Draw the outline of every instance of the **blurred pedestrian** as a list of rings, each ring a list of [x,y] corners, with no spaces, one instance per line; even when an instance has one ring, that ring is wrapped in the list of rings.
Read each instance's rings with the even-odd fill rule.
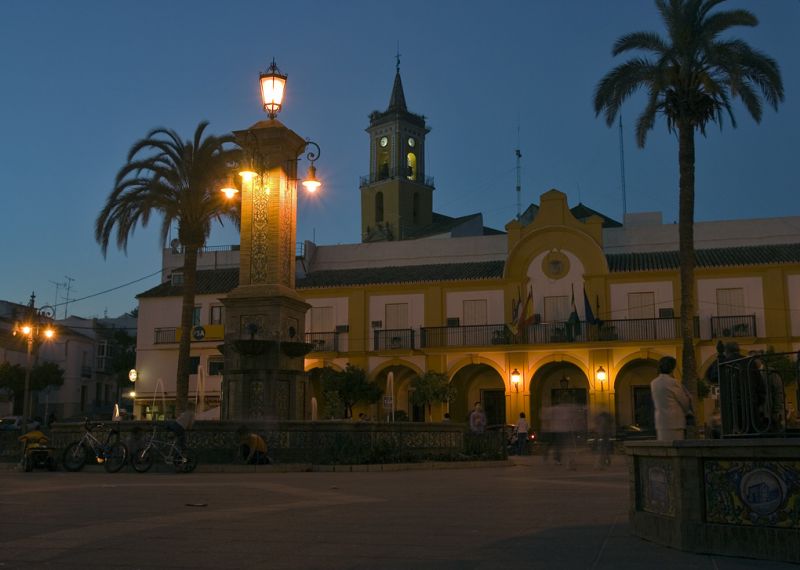
[[[521,456],[526,454],[529,426],[524,412],[520,412],[518,421],[515,427],[517,454]]]
[[[480,401],[475,402],[474,408],[469,417],[469,425],[472,432],[476,434],[481,434],[485,432],[487,420],[486,415],[482,408]]]
[[[610,457],[612,449],[613,423],[614,423],[612,415],[605,409],[595,416],[594,424],[595,422],[596,441],[598,457],[597,467],[604,470],[612,462]]]

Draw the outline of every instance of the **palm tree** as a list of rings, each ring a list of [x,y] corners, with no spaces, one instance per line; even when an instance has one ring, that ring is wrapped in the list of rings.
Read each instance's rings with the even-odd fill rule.
[[[125,252],[129,238],[139,223],[146,226],[153,214],[162,216],[160,236],[163,243],[167,240],[171,226],[177,223],[179,240],[184,248],[183,288],[176,388],[176,410],[178,414],[186,409],[190,369],[190,342],[196,285],[197,257],[210,233],[212,221],[226,217],[238,224],[237,210],[226,201],[219,189],[229,173],[229,163],[237,161],[239,151],[224,145],[234,142],[232,136],[203,136],[208,123],[204,121],[197,126],[193,140],[182,141],[177,133],[171,129],[157,128],[150,131],[145,138],[135,143],[128,152],[127,161],[117,174],[114,187],[96,221],[95,236],[105,257],[113,231],[116,226],[116,245]]]
[[[652,57],[638,56],[618,66],[605,75],[596,87],[594,101],[596,116],[603,112],[608,126],[612,126],[623,102],[640,88],[647,91],[647,105],[637,121],[636,136],[638,146],[642,148],[658,114],[664,115],[669,133],[677,131],[679,171],[679,239],[681,318],[683,381],[692,394],[696,394],[697,382],[693,327],[695,308],[694,283],[695,257],[693,231],[695,183],[695,130],[704,135],[707,124],[717,123],[722,127],[724,114],[728,116],[734,129],[737,124],[730,104],[737,96],[757,123],[762,118],[762,96],[775,110],[784,97],[781,75],[776,61],[741,40],[720,38],[721,34],[736,26],[754,27],[759,23],[754,14],[746,10],[711,11],[726,0],[655,0],[668,34],[666,39],[654,32],[637,32],[625,35],[617,40],[612,49],[613,56],[635,50],[645,52]]]

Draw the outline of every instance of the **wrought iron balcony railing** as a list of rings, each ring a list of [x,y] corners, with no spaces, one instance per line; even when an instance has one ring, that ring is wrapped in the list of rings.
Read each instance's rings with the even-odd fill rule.
[[[711,317],[711,330],[712,338],[751,337],[757,336],[755,315],[742,315],[738,316],[721,316]]]
[[[391,330],[374,330],[374,350],[403,349],[414,349],[415,330],[411,329],[393,329]]]
[[[434,178],[431,176],[424,177],[417,175],[413,178],[409,178],[408,169],[402,169],[398,170],[393,168],[380,171],[376,173],[372,173],[360,177],[360,188],[384,180],[403,179],[419,184],[431,187],[434,187]]]
[[[582,343],[591,342],[673,340],[680,338],[680,318],[654,318],[652,319],[620,319],[589,323],[582,321],[574,323],[564,322],[538,323],[529,325],[515,335],[507,325],[501,324],[445,327],[425,327],[421,329],[420,342],[422,348],[434,348],[454,346],[483,346],[507,344],[545,344],[575,342]],[[695,335],[699,337],[699,320],[695,319],[694,327]]]
[[[306,342],[313,345],[312,352],[338,352],[339,348],[338,337],[338,332],[310,332],[306,334]]]
[[[442,327],[425,327],[421,329],[420,335],[421,347],[426,348],[457,346],[481,346],[495,344],[513,344],[513,337],[504,324],[496,324],[494,325],[477,325]]]
[[[154,344],[164,344],[177,343],[177,328],[174,327],[170,328],[155,328]]]

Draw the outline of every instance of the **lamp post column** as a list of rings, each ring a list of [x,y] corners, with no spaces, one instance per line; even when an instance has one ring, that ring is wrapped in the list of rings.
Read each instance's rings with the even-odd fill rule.
[[[34,333],[32,329],[26,340],[27,346],[26,368],[25,373],[23,396],[23,408],[21,428],[24,435],[27,431],[28,420],[30,416],[30,380],[32,365],[33,333]]]

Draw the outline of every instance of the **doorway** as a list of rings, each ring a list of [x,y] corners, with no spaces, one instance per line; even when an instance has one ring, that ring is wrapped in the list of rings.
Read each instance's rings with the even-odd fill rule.
[[[506,420],[505,401],[505,390],[481,390],[481,401],[483,405],[487,420],[487,425],[500,425],[505,424]]]

